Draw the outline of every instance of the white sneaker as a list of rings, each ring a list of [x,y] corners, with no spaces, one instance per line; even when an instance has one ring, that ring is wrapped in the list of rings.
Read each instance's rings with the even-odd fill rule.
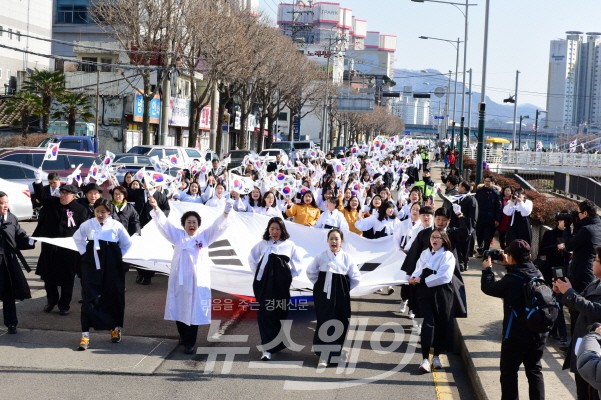
[[[261,361],[267,361],[271,360],[271,353],[266,351],[262,353]]]
[[[319,368],[324,368],[328,367],[328,362],[324,359],[320,359],[318,365]]]
[[[402,300],[401,303],[400,311],[401,313],[405,313],[407,311],[408,301],[409,300]]]
[[[442,364],[440,359],[438,356],[434,356],[432,359],[432,368],[435,369],[442,369]]]
[[[423,360],[419,367],[419,370],[424,373],[429,373],[431,372],[431,368],[430,363],[428,359],[423,359]]]
[[[413,310],[409,310],[408,315],[408,316],[410,319],[414,319],[415,318],[415,314],[411,311]]]

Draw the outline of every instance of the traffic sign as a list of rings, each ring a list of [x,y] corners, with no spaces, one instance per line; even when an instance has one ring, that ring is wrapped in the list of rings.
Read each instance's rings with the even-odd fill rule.
[[[437,120],[443,120],[444,118],[444,116],[434,116],[434,119]]]

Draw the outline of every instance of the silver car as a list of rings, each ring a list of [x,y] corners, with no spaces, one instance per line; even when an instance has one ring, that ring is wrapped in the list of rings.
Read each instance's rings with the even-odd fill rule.
[[[32,219],[33,211],[31,197],[31,193],[27,185],[8,181],[0,178],[0,191],[1,191],[7,194],[9,201],[9,210],[16,216],[19,221]]]
[[[29,165],[17,162],[4,160],[0,160],[0,178],[14,183],[18,183],[27,185],[32,196],[34,193],[33,183],[35,180],[35,174],[36,168]],[[47,177],[48,177],[48,173],[42,171],[42,184],[47,186],[48,182]]]

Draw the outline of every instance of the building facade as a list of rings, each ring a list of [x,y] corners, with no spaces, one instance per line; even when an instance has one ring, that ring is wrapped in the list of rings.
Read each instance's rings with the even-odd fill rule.
[[[566,39],[554,40],[550,42],[550,49],[547,100],[547,113],[546,125],[550,128],[567,133],[586,132],[590,129],[597,130],[601,127],[601,33],[591,32],[567,31]]]
[[[26,71],[35,69],[46,70],[51,66],[51,45],[48,40],[52,38],[52,4],[46,0],[25,0],[10,3],[10,12],[4,12],[0,24],[0,44],[9,48],[0,48],[0,88],[4,89],[3,94],[13,94],[17,87],[17,81],[22,80]]]

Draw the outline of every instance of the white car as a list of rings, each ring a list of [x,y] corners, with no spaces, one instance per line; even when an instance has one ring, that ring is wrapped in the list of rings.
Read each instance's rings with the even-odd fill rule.
[[[0,178],[0,190],[8,195],[10,212],[14,214],[19,221],[32,219],[33,211],[30,191],[28,185],[24,184],[11,182]]]
[[[288,162],[288,156],[284,150],[271,148],[271,149],[262,150],[258,155],[259,159],[263,162],[266,163],[275,162],[276,158],[276,155],[281,155],[281,162],[284,163],[284,164]]]

